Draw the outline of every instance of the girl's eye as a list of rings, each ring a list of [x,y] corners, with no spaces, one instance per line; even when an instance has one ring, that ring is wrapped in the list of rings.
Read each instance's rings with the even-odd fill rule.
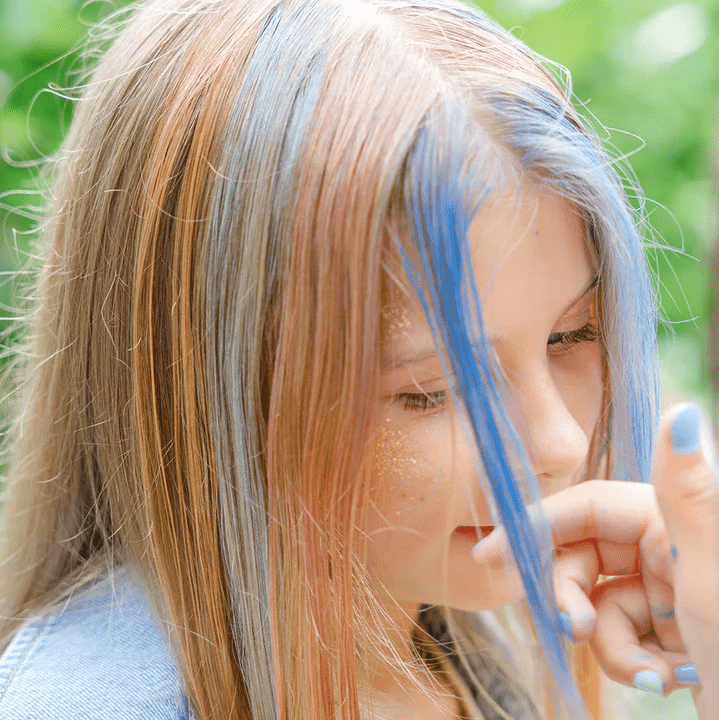
[[[404,410],[415,411],[437,410],[445,405],[447,395],[446,391],[436,391],[429,393],[402,393],[395,396],[394,401],[401,403]]]
[[[599,341],[599,331],[597,326],[592,323],[588,323],[580,328],[575,330],[564,332],[550,333],[547,343],[550,347],[549,352],[554,355],[561,355],[571,351],[572,347],[582,343],[590,343]]]

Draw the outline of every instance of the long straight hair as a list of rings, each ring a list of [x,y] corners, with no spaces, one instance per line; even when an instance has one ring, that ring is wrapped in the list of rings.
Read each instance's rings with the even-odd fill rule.
[[[520,177],[569,199],[584,219],[588,243],[599,260],[607,387],[612,389],[594,444],[594,468],[610,446],[612,477],[646,479],[657,411],[653,299],[637,228],[641,225],[600,142],[571,106],[569,92],[522,43],[474,9],[442,0],[150,0],[108,26],[117,37],[82,87],[70,132],[55,164],[53,190],[39,248],[42,264],[31,298],[12,470],[4,496],[0,585],[0,648],[8,642],[18,621],[122,563],[136,565],[168,624],[187,694],[198,719],[304,720],[309,717],[357,720],[368,712],[364,671],[378,658],[393,661],[381,631],[385,598],[364,570],[357,524],[366,506],[371,467],[367,449],[377,426],[382,297],[390,281],[387,264],[397,260],[424,306],[449,370],[454,372],[489,502],[508,531],[523,580],[535,635],[552,671],[532,686],[502,649],[486,642],[474,616],[443,610],[464,650],[482,647],[529,714],[578,717],[584,712],[560,641],[548,568],[549,534],[529,524],[524,501],[540,497],[527,457],[509,420],[481,321],[481,310],[468,261],[467,226],[490,194]],[[432,691],[432,675],[420,664],[402,669],[419,686]]]

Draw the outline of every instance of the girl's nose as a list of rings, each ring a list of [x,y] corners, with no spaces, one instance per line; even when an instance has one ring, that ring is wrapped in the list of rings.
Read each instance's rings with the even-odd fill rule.
[[[589,449],[589,439],[585,432],[570,411],[551,377],[544,376],[540,382],[536,382],[536,377],[532,388],[524,387],[530,394],[524,396],[521,409],[528,438],[528,449],[538,475],[543,475],[549,482],[572,477],[586,459]],[[562,489],[556,486],[551,491]]]

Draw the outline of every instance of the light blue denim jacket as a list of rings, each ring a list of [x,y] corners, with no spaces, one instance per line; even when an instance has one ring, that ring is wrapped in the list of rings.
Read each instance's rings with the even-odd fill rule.
[[[33,616],[21,626],[0,659],[0,720],[194,720],[167,640],[161,630],[160,621],[138,577],[129,567],[125,567],[76,594],[64,605],[44,615]],[[480,653],[473,660],[473,670],[485,689],[482,694],[471,688],[460,663],[454,661],[453,643],[443,619],[426,607],[423,623],[449,654],[454,678],[468,690],[467,707],[473,717],[479,708],[487,720],[499,720],[500,715],[487,702],[483,694],[489,693],[506,713],[517,720],[535,715],[525,715],[515,696],[507,690],[496,667],[488,665]],[[484,622],[484,631],[496,646],[501,638],[488,616]]]
[[[193,720],[168,642],[161,631],[158,618],[137,577],[125,567],[76,594],[60,608],[47,614],[32,617],[21,625],[10,644],[0,658],[0,720]]]

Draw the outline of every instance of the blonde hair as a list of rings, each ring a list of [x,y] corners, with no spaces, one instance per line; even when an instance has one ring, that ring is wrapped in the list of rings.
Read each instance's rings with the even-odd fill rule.
[[[430,110],[450,95],[467,104],[497,158],[522,170],[522,162],[502,143],[502,128],[482,111],[483,92],[534,87],[553,94],[573,114],[560,86],[520,42],[475,12],[451,3],[338,0],[153,0],[138,8],[84,85],[70,132],[59,156],[41,250],[43,261],[29,319],[22,410],[15,431],[14,461],[4,498],[0,590],[0,646],[6,645],[20,619],[121,563],[136,563],[162,612],[167,614],[188,697],[198,718],[360,719],[364,711],[362,673],[376,657],[392,660],[378,635],[384,601],[364,572],[355,529],[365,503],[370,468],[367,447],[376,424],[382,304],[392,211],[400,203],[405,159]],[[464,653],[481,646],[537,718],[554,685],[545,675],[527,688],[504,650],[485,640],[476,620],[455,611],[453,629]],[[432,680],[420,663],[403,670],[430,693]]]

